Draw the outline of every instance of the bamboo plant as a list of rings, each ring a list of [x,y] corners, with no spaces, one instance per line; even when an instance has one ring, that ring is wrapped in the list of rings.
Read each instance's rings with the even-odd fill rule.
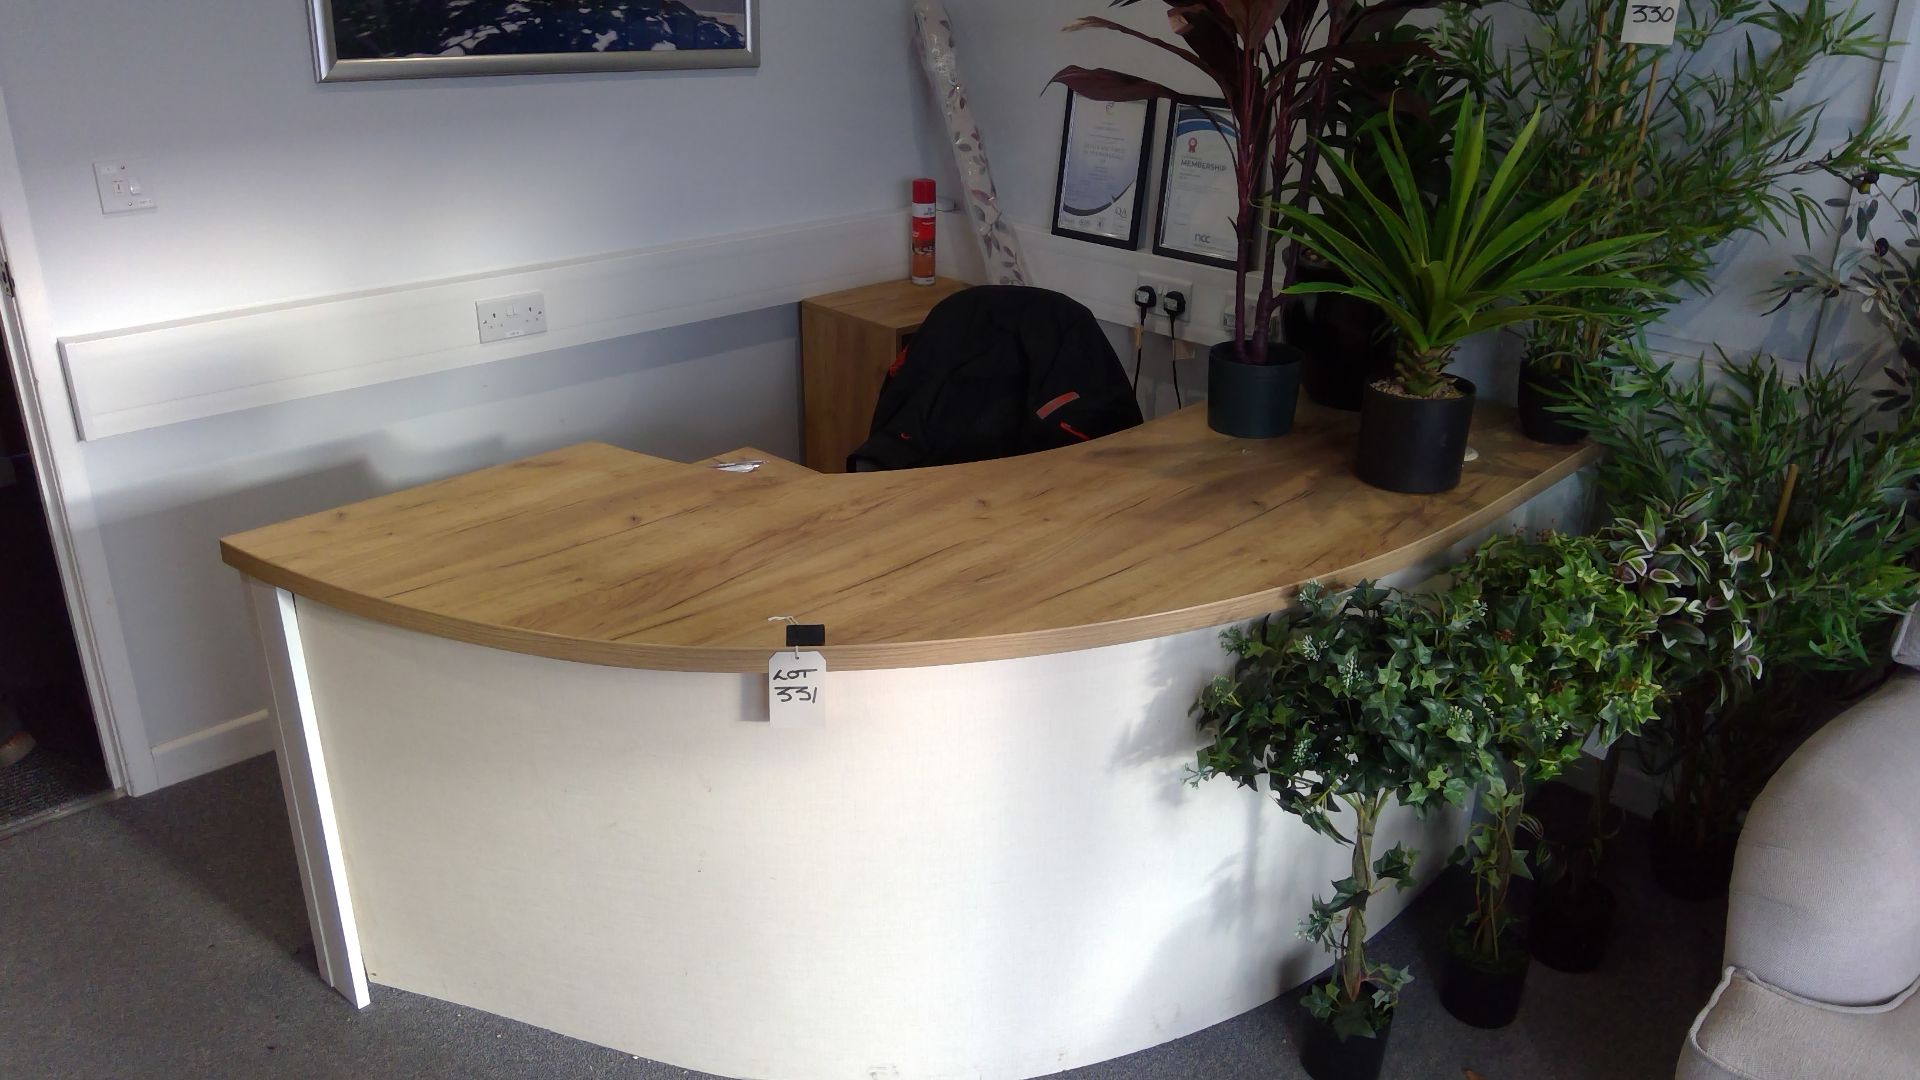
[[[1666,777],[1664,796],[1683,839],[1697,847],[1731,832],[1742,810],[1801,733],[1809,683],[1818,673],[1862,668],[1871,663],[1892,623],[1920,596],[1920,577],[1913,565],[1920,538],[1907,515],[1920,481],[1920,413],[1908,407],[1883,417],[1856,374],[1830,363],[1812,365],[1796,380],[1787,378],[1770,357],[1718,358],[1719,378],[1709,381],[1704,363],[1688,378],[1635,352],[1607,392],[1581,393],[1575,416],[1610,453],[1599,474],[1605,496],[1614,503],[1659,506],[1678,499],[1752,537],[1744,549],[1765,582],[1757,593],[1741,579],[1720,587],[1762,609],[1729,629],[1736,654],[1707,653],[1690,662],[1695,670],[1669,676],[1682,698],[1653,730],[1648,763]]]
[[[1825,171],[1855,173],[1907,142],[1886,116],[1877,113],[1837,145],[1815,151],[1823,104],[1791,104],[1795,89],[1833,57],[1879,60],[1887,43],[1869,31],[1874,13],[1817,0],[1794,6],[1747,0],[1690,0],[1681,7],[1673,46],[1659,47],[1619,43],[1625,0],[1517,0],[1476,10],[1450,8],[1435,39],[1448,62],[1495,108],[1496,130],[1503,139],[1535,122],[1535,109],[1546,109],[1541,137],[1549,153],[1528,184],[1535,199],[1587,184],[1585,212],[1566,242],[1575,246],[1630,233],[1653,232],[1645,250],[1646,280],[1663,290],[1584,294],[1595,306],[1583,317],[1535,323],[1525,331],[1527,362],[1579,377],[1638,326],[1659,317],[1680,291],[1709,292],[1720,245],[1743,234],[1799,227],[1804,235],[1825,211],[1804,180]],[[1516,35],[1513,13],[1525,22]]]

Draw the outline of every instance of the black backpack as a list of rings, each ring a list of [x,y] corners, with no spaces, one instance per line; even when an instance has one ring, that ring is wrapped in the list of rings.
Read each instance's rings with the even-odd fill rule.
[[[937,304],[890,373],[879,397],[868,440],[848,457],[847,471],[883,471],[996,459],[1071,445],[1139,425],[1143,418],[1122,365],[1091,311],[1068,297],[1047,290],[1017,286],[982,286],[960,292]]]

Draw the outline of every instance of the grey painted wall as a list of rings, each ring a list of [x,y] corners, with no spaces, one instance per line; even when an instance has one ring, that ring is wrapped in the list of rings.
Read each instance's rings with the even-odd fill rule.
[[[108,644],[107,660],[132,676],[115,709],[136,711],[153,746],[191,735],[264,708],[257,658],[236,577],[217,561],[219,535],[587,438],[671,456],[691,459],[750,442],[779,453],[797,449],[796,312],[776,309],[73,446],[51,365],[51,339],[258,304],[445,277],[903,206],[906,179],[923,171],[925,106],[903,9],[850,0],[766,4],[761,70],[315,85],[304,0],[198,0],[190,5],[74,0],[0,6],[0,77],[39,258],[26,270],[40,299],[30,330],[52,427],[63,430],[69,509],[104,555],[104,570],[85,583]],[[160,208],[110,219],[98,211],[90,163],[121,154],[142,159]]]

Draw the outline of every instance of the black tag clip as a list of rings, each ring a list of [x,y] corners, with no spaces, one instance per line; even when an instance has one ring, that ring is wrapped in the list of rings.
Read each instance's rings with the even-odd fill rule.
[[[793,649],[826,646],[826,627],[822,624],[807,624],[791,623],[786,626],[786,646]]]

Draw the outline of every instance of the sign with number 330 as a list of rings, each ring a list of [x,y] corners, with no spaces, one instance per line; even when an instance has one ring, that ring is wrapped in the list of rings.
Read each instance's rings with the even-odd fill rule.
[[[1631,2],[1626,5],[1621,41],[1631,44],[1670,45],[1674,39],[1679,7],[1677,0],[1655,0],[1655,2]]]

